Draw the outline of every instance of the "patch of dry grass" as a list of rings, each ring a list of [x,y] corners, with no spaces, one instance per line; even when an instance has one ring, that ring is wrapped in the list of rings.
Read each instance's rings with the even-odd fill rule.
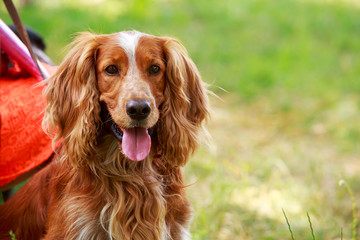
[[[194,239],[286,239],[290,236],[282,211],[283,208],[291,220],[295,239],[304,239],[311,236],[306,213],[310,213],[315,233],[318,239],[340,239],[340,229],[343,228],[344,240],[351,236],[352,211],[351,201],[344,188],[338,186],[338,182],[342,179],[349,181],[356,196],[360,197],[360,189],[356,186],[360,183],[359,172],[359,148],[354,145],[351,139],[344,138],[340,132],[360,129],[353,121],[360,117],[355,98],[340,99],[331,103],[325,103],[318,99],[294,100],[290,109],[280,109],[282,98],[273,96],[272,101],[267,101],[269,96],[250,102],[241,102],[239,98],[225,94],[223,102],[213,99],[213,115],[209,128],[216,147],[199,151],[192,160],[186,170],[188,183],[195,183],[188,189],[195,211],[193,226]]]

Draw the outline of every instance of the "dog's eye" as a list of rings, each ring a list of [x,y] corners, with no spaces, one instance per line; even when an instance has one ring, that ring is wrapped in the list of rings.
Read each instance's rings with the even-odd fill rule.
[[[105,72],[109,75],[114,75],[118,74],[119,70],[118,69],[115,65],[111,65],[105,68]]]
[[[149,75],[154,75],[159,73],[160,71],[160,67],[156,65],[152,65],[152,67],[151,65],[148,71]]]

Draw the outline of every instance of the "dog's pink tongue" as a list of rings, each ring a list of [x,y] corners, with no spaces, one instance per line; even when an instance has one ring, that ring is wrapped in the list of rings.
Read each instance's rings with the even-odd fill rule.
[[[151,139],[148,133],[148,129],[143,128],[135,127],[137,128],[126,129],[122,129],[124,134],[123,136],[122,143],[122,149],[124,154],[130,159],[134,161],[140,161],[146,158],[150,151],[151,143]]]

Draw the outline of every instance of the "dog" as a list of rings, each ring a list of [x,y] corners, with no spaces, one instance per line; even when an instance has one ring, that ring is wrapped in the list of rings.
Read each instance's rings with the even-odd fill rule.
[[[190,204],[186,196],[182,168],[207,133],[204,124],[209,116],[209,106],[206,85],[201,79],[199,72],[183,46],[178,40],[168,37],[158,37],[135,31],[124,31],[107,35],[97,35],[90,33],[80,33],[71,45],[71,49],[55,73],[48,81],[44,92],[47,100],[43,125],[53,140],[62,142],[51,163],[32,177],[28,183],[0,207],[0,239],[8,239],[10,229],[18,239],[148,239],[169,239],[178,240],[191,239],[189,228],[192,211]]]

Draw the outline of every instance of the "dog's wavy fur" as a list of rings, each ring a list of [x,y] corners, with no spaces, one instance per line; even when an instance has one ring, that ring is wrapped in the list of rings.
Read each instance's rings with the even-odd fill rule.
[[[168,37],[156,38],[162,49],[166,66],[164,75],[165,85],[163,93],[163,102],[158,106],[159,118],[156,124],[156,134],[152,138],[151,154],[142,162],[134,162],[127,159],[119,149],[119,144],[107,129],[101,117],[102,106],[99,100],[99,95],[96,65],[98,50],[102,38],[108,38],[114,35],[96,35],[89,33],[82,33],[75,40],[70,51],[54,75],[48,81],[45,94],[48,101],[43,122],[50,134],[55,134],[54,141],[62,141],[54,160],[45,168],[35,175],[19,192],[0,207],[0,239],[8,239],[8,233],[11,229],[18,239],[166,239],[190,239],[188,231],[191,214],[191,207],[185,195],[185,188],[181,168],[188,160],[190,154],[194,152],[206,132],[202,122],[207,119],[209,113],[206,89],[197,69],[184,48],[177,40]]]

